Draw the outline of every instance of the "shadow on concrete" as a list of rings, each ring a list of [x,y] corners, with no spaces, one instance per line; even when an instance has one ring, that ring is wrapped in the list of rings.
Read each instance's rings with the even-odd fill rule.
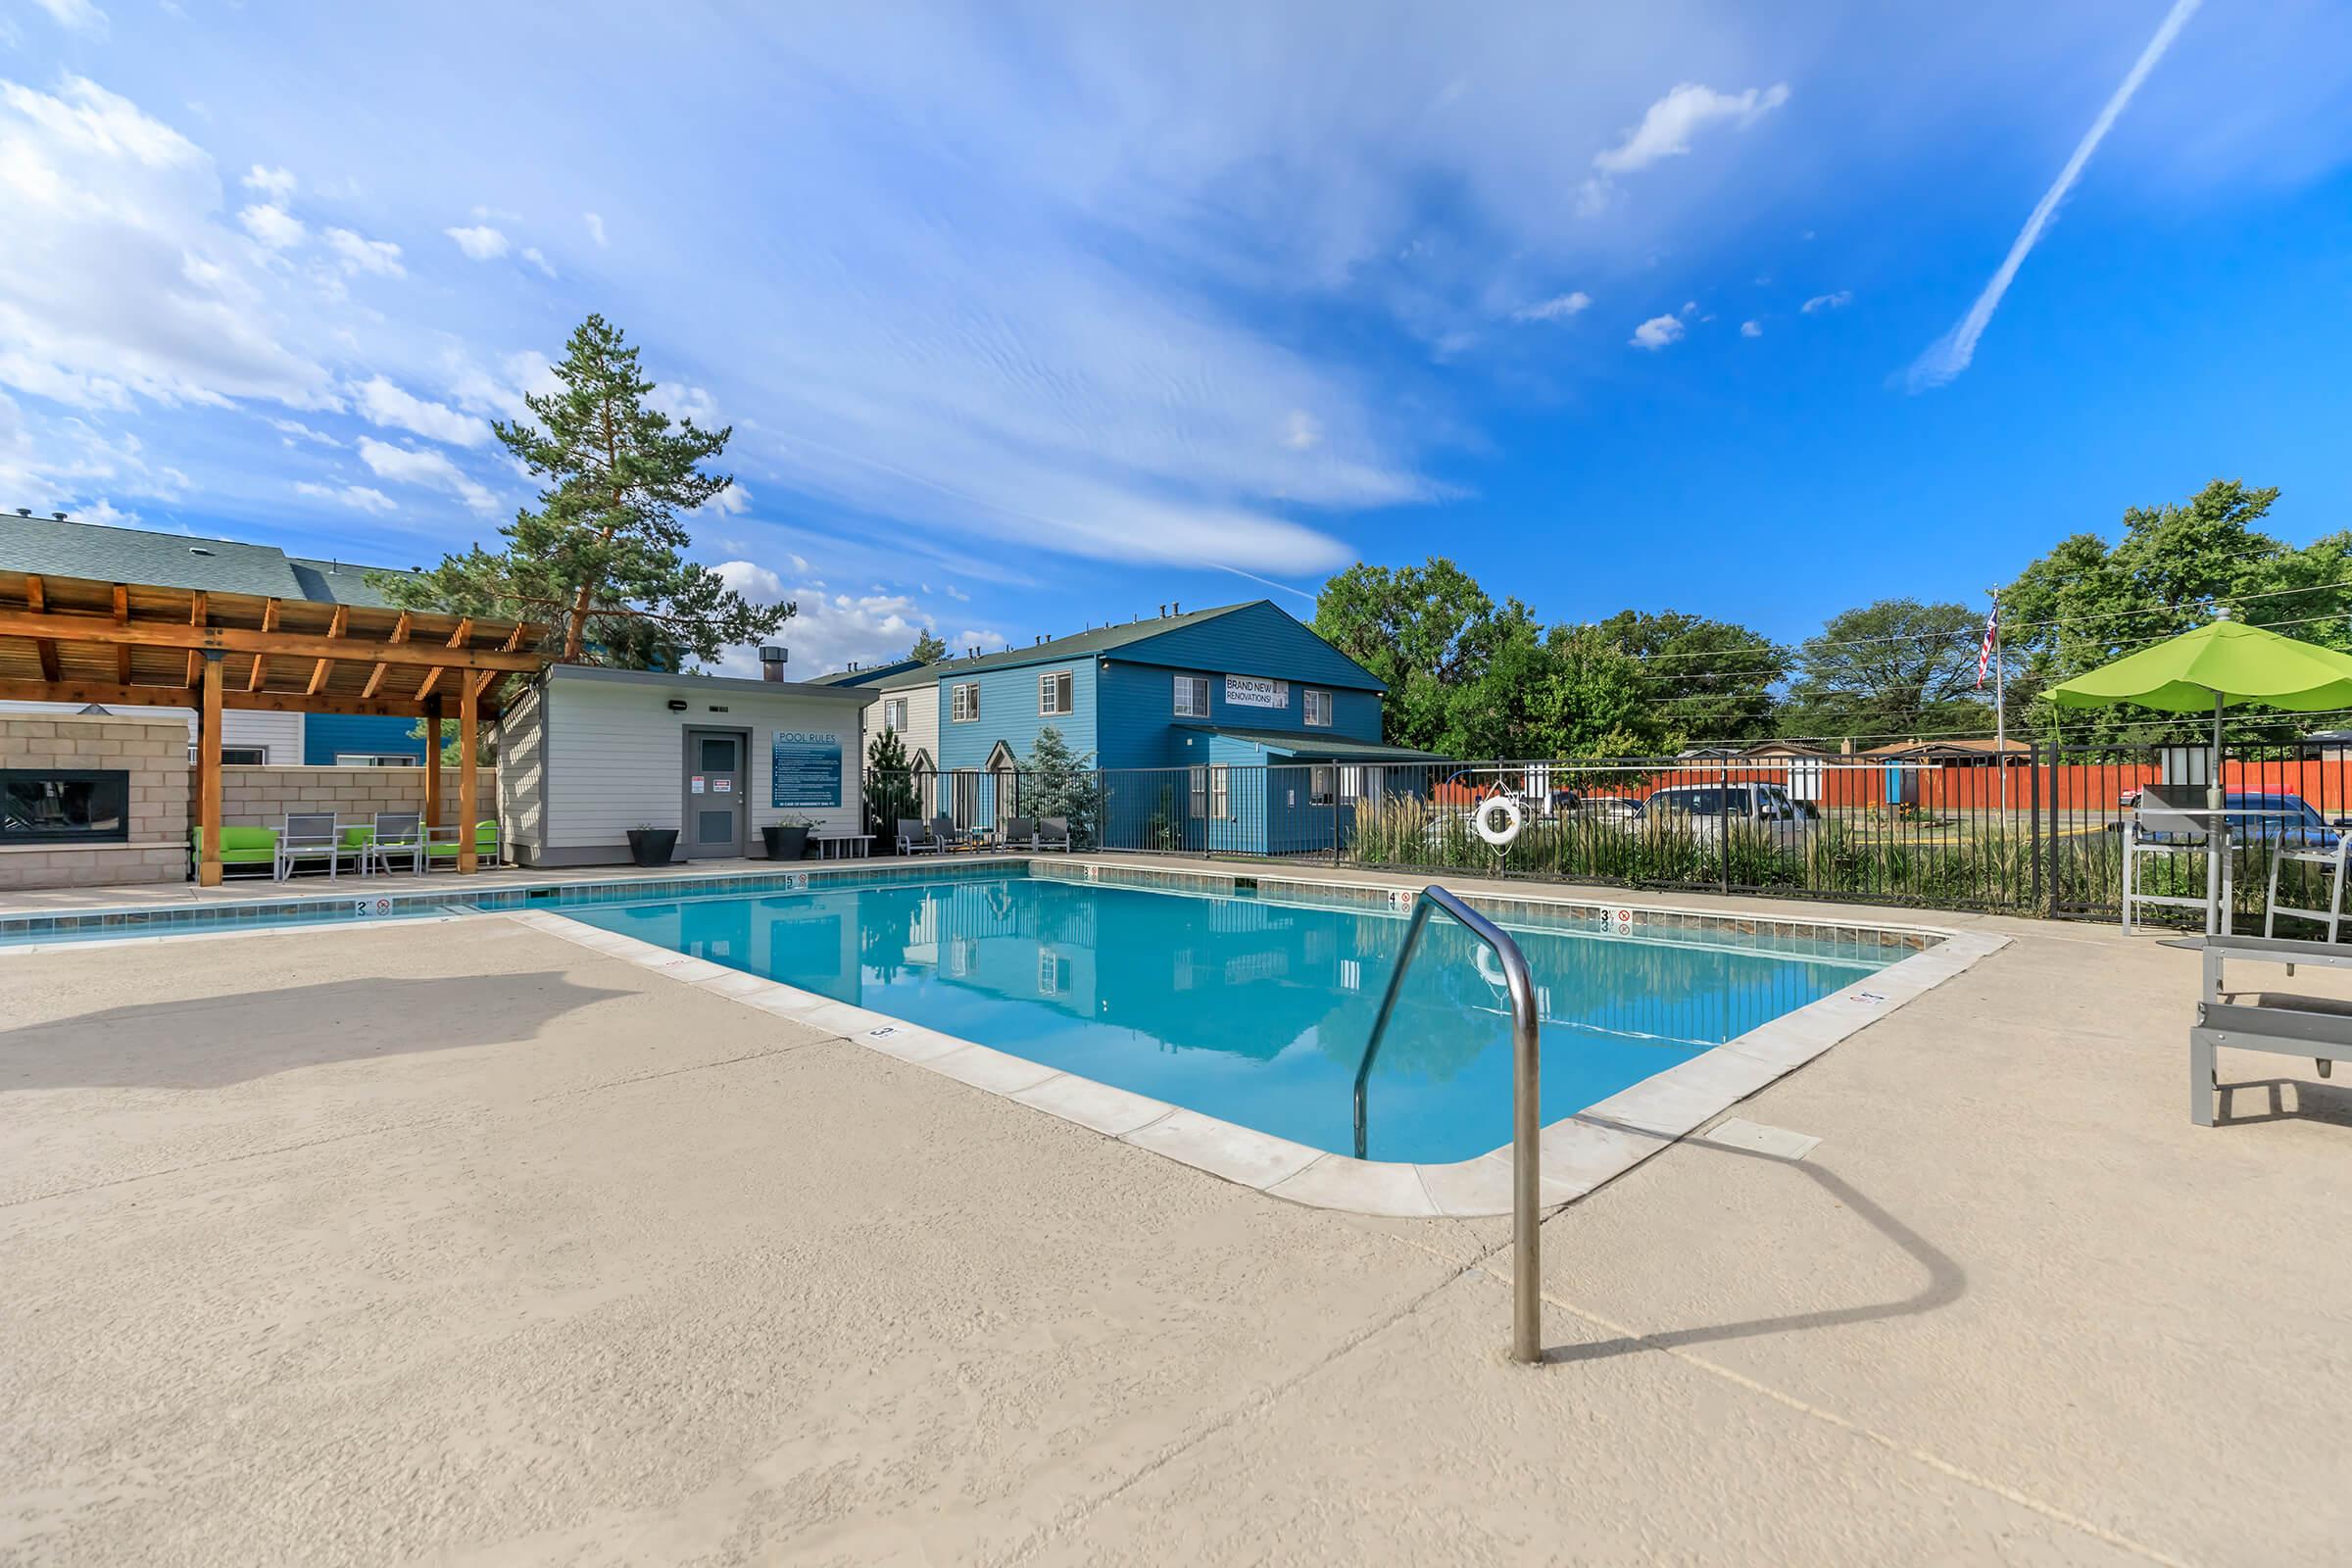
[[[1966,1293],[1966,1274],[1958,1262],[1837,1174],[1806,1162],[1708,1142],[1701,1134],[1675,1140],[1590,1113],[1580,1118],[1670,1146],[1781,1166],[1809,1179],[1835,1202],[1855,1214],[1926,1270],[1927,1281],[1917,1292],[1895,1300],[1659,1332],[1548,1349],[1543,1354],[1545,1364],[1563,1364],[1664,1348],[1675,1348],[1924,1314],[1950,1304]]]
[[[2288,1120],[2302,1120],[2352,1126],[2352,1089],[2315,1079],[2272,1078],[2222,1083],[2216,1098],[2216,1128]],[[2235,1108],[2259,1091],[2267,1107],[2262,1111],[2242,1112]],[[2287,1090],[2293,1090],[2291,1105],[2288,1102]]]
[[[559,971],[425,979],[373,977],[105,1009],[0,1032],[0,1092],[71,1088],[213,1089],[314,1065],[529,1041],[557,1019],[598,1002],[634,994],[576,985]]]

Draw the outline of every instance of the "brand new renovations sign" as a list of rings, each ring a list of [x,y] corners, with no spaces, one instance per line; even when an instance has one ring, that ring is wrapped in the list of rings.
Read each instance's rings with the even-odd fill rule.
[[[1227,706],[1281,710],[1289,708],[1287,681],[1257,677],[1227,674],[1224,679],[1224,701]]]

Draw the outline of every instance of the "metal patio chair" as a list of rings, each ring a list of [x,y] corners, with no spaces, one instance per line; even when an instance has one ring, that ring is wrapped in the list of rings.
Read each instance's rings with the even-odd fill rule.
[[[2344,917],[2345,879],[2348,849],[2352,849],[2352,832],[2339,831],[2325,835],[2335,842],[2290,846],[2282,839],[2274,845],[2265,908],[2264,936],[2274,936],[2276,916],[2282,913],[2325,924],[2328,943],[2337,941],[2338,929]],[[2287,861],[2324,866],[2331,888],[2328,909],[2304,908],[2280,904],[2278,892],[2281,865]]]
[[[2202,857],[2214,854],[2214,836],[2208,829],[2210,815],[2203,787],[2150,786],[2142,789],[2131,816],[2123,825],[2123,927],[2128,933],[2134,928],[2135,907],[2150,905],[2206,909],[2208,902],[2205,896],[2157,895],[2138,891],[2145,883],[2145,859],[2184,854]],[[2232,857],[2224,852],[2221,868],[2221,905],[2225,931],[2228,927],[2232,892]]]
[[[323,860],[331,882],[336,877],[340,861],[346,852],[333,813],[287,813],[277,838],[272,866],[273,880],[284,881],[306,860]]]
[[[1035,820],[1025,816],[1013,815],[1004,818],[998,831],[996,843],[1000,850],[1037,847],[1038,827]]]
[[[1049,816],[1041,820],[1034,847],[1041,851],[1057,849],[1065,853],[1072,849],[1072,839],[1068,817]]]
[[[927,853],[936,853],[945,847],[934,840],[927,826],[918,819],[896,818],[896,851],[904,857]]]
[[[362,868],[364,875],[381,871],[388,874],[400,864],[413,873],[421,873],[426,867],[426,845],[419,812],[378,813],[374,815],[371,828],[363,852]]]

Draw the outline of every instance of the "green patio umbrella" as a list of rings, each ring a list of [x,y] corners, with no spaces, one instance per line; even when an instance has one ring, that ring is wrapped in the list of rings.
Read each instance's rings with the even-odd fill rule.
[[[2222,716],[2231,704],[2255,703],[2285,710],[2309,711],[2352,707],[2352,656],[2228,619],[2226,611],[2210,623],[2048,689],[2047,697],[2061,708],[2108,707],[2126,703],[2172,712],[2213,712],[2207,806],[2215,826],[2223,829]],[[2221,859],[2219,854],[2209,857],[2208,930],[2220,931]]]

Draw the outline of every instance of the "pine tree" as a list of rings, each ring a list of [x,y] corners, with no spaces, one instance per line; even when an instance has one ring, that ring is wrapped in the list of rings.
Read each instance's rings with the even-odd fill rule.
[[[877,734],[869,746],[863,779],[864,805],[867,830],[878,838],[895,834],[897,821],[918,816],[917,787],[899,732],[886,729]]]
[[[944,640],[938,637],[933,630],[926,628],[920,635],[910,650],[909,658],[922,663],[934,663],[945,658],[948,650]]]
[[[758,606],[740,596],[714,571],[682,556],[692,540],[682,518],[729,489],[733,479],[699,466],[722,453],[733,431],[700,429],[690,417],[675,421],[644,402],[655,386],[638,372],[638,353],[618,329],[593,314],[573,333],[556,372],[559,389],[523,398],[532,419],[492,425],[499,440],[543,487],[537,510],[523,509],[503,530],[505,549],[487,552],[478,544],[422,573],[375,575],[375,585],[398,605],[488,617],[549,621],[561,630],[558,660],[640,668],[680,668],[687,659],[715,662],[722,649],[769,638],[796,612],[793,604]]]
[[[1092,754],[1073,754],[1056,726],[1042,727],[1021,771],[1019,786],[1021,814],[1038,818],[1066,817],[1074,847],[1091,847],[1101,792]]]

